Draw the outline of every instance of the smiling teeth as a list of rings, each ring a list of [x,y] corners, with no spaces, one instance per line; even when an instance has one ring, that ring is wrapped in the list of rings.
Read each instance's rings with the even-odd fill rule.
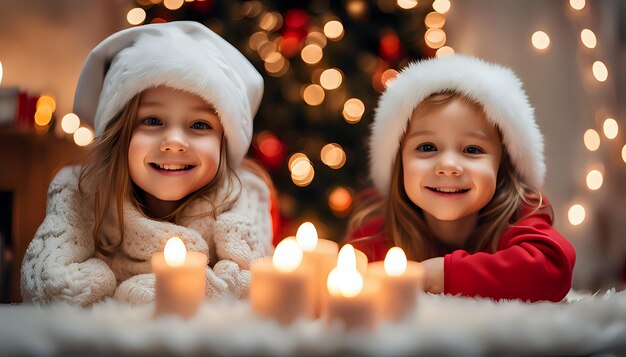
[[[446,193],[460,193],[468,191],[470,189],[462,189],[444,188],[431,188],[435,191]]]
[[[178,170],[184,170],[190,167],[188,166],[190,165],[184,165],[166,164],[156,164],[160,169],[167,170],[175,171]]]

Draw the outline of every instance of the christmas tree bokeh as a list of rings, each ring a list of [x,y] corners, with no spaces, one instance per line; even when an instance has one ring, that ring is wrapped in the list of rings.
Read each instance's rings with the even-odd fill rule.
[[[308,1],[242,1],[226,0],[182,1],[137,0],[137,7],[145,11],[146,16],[142,23],[189,20],[202,23],[226,39],[243,53],[265,78],[265,94],[255,120],[253,141],[249,155],[268,170],[276,188],[281,214],[279,238],[295,234],[298,224],[311,220],[317,227],[320,237],[339,241],[343,235],[347,219],[353,208],[355,195],[369,187],[367,139],[377,100],[387,83],[411,60],[434,56],[436,49],[445,45],[445,1],[388,0]],[[444,9],[435,11],[437,1],[442,1]]]

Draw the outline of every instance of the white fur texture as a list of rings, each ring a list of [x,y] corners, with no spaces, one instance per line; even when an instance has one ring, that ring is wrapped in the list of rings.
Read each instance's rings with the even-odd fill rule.
[[[74,102],[74,111],[81,119],[93,123],[97,135],[101,134],[112,119],[134,95],[146,89],[162,85],[178,89],[198,95],[214,107],[219,115],[227,140],[229,162],[236,168],[249,148],[252,135],[253,119],[260,103],[263,92],[263,79],[249,61],[235,48],[204,25],[189,21],[181,21],[161,24],[152,24],[130,28],[111,35],[92,50],[85,63],[78,82]]]
[[[46,218],[37,231],[24,256],[21,274],[21,289],[24,300],[43,304],[61,302],[86,306],[109,296],[128,303],[141,304],[154,300],[154,276],[151,272],[151,258],[154,253],[163,250],[166,240],[173,236],[181,237],[188,249],[209,254],[209,265],[205,271],[207,290],[205,295],[216,298],[234,295],[237,299],[246,296],[250,281],[249,262],[272,252],[269,207],[269,189],[259,177],[245,170],[237,170],[241,183],[241,193],[232,206],[217,212],[217,218],[201,214],[212,211],[213,205],[205,199],[198,198],[188,204],[183,211],[180,225],[149,219],[127,201],[123,207],[125,236],[118,250],[109,257],[96,252],[92,234],[94,220],[92,199],[81,196],[78,190],[79,167],[67,167],[60,171],[50,185]],[[102,235],[110,242],[119,242],[116,214],[109,214],[102,224]],[[225,186],[217,188],[214,200],[215,205],[226,199],[229,189]]]
[[[529,304],[516,301],[500,301],[433,295],[419,295],[417,312],[399,323],[382,325],[374,331],[347,331],[338,323],[328,325],[321,320],[300,320],[287,327],[282,327],[273,321],[254,317],[247,300],[206,301],[194,318],[186,321],[175,316],[153,317],[154,305],[131,306],[110,299],[87,309],[59,304],[43,307],[28,305],[0,305],[0,355],[185,355],[318,355],[423,356],[442,355],[455,356],[582,355],[614,356],[626,354],[626,292],[609,291],[605,294],[570,296],[567,302]]]
[[[546,171],[543,148],[543,137],[535,121],[534,110],[529,102],[520,80],[510,69],[475,58],[459,55],[412,62],[393,80],[380,98],[372,127],[369,145],[370,157],[370,175],[376,188],[383,194],[388,194],[392,170],[396,156],[414,109],[429,95],[446,90],[454,90],[481,104],[485,111],[487,119],[500,129],[506,149],[512,161],[513,165],[524,181],[532,187],[542,188]]]

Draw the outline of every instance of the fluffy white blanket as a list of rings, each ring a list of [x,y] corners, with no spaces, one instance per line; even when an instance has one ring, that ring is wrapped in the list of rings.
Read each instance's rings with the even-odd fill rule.
[[[613,290],[603,294],[592,295],[569,293],[567,302],[526,304],[516,301],[495,302],[490,300],[446,296],[420,295],[418,313],[397,324],[385,324],[373,331],[346,331],[340,324],[326,325],[322,320],[301,320],[287,327],[254,316],[247,301],[230,301],[206,302],[194,319],[185,320],[172,316],[152,318],[154,305],[132,306],[110,300],[85,308],[58,304],[46,306],[26,305],[0,305],[0,355],[201,355],[213,354],[222,355],[312,355],[465,355],[574,355],[605,354],[626,355],[626,291],[618,292]]]

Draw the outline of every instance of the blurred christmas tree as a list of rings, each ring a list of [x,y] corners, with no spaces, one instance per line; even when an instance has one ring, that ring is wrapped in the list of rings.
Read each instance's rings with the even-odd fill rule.
[[[428,1],[406,0],[347,0],[342,1],[320,0],[301,1],[277,0],[253,1],[217,0],[192,1],[174,0],[136,0],[138,7],[146,11],[145,23],[185,20],[201,22],[223,37],[244,53],[265,78],[265,94],[255,121],[255,133],[250,155],[268,169],[277,188],[282,217],[280,238],[295,234],[298,225],[305,221],[313,221],[321,238],[340,240],[356,194],[369,186],[367,137],[378,97],[385,86],[408,61],[433,56],[445,43],[444,22],[449,2],[445,0]]]

